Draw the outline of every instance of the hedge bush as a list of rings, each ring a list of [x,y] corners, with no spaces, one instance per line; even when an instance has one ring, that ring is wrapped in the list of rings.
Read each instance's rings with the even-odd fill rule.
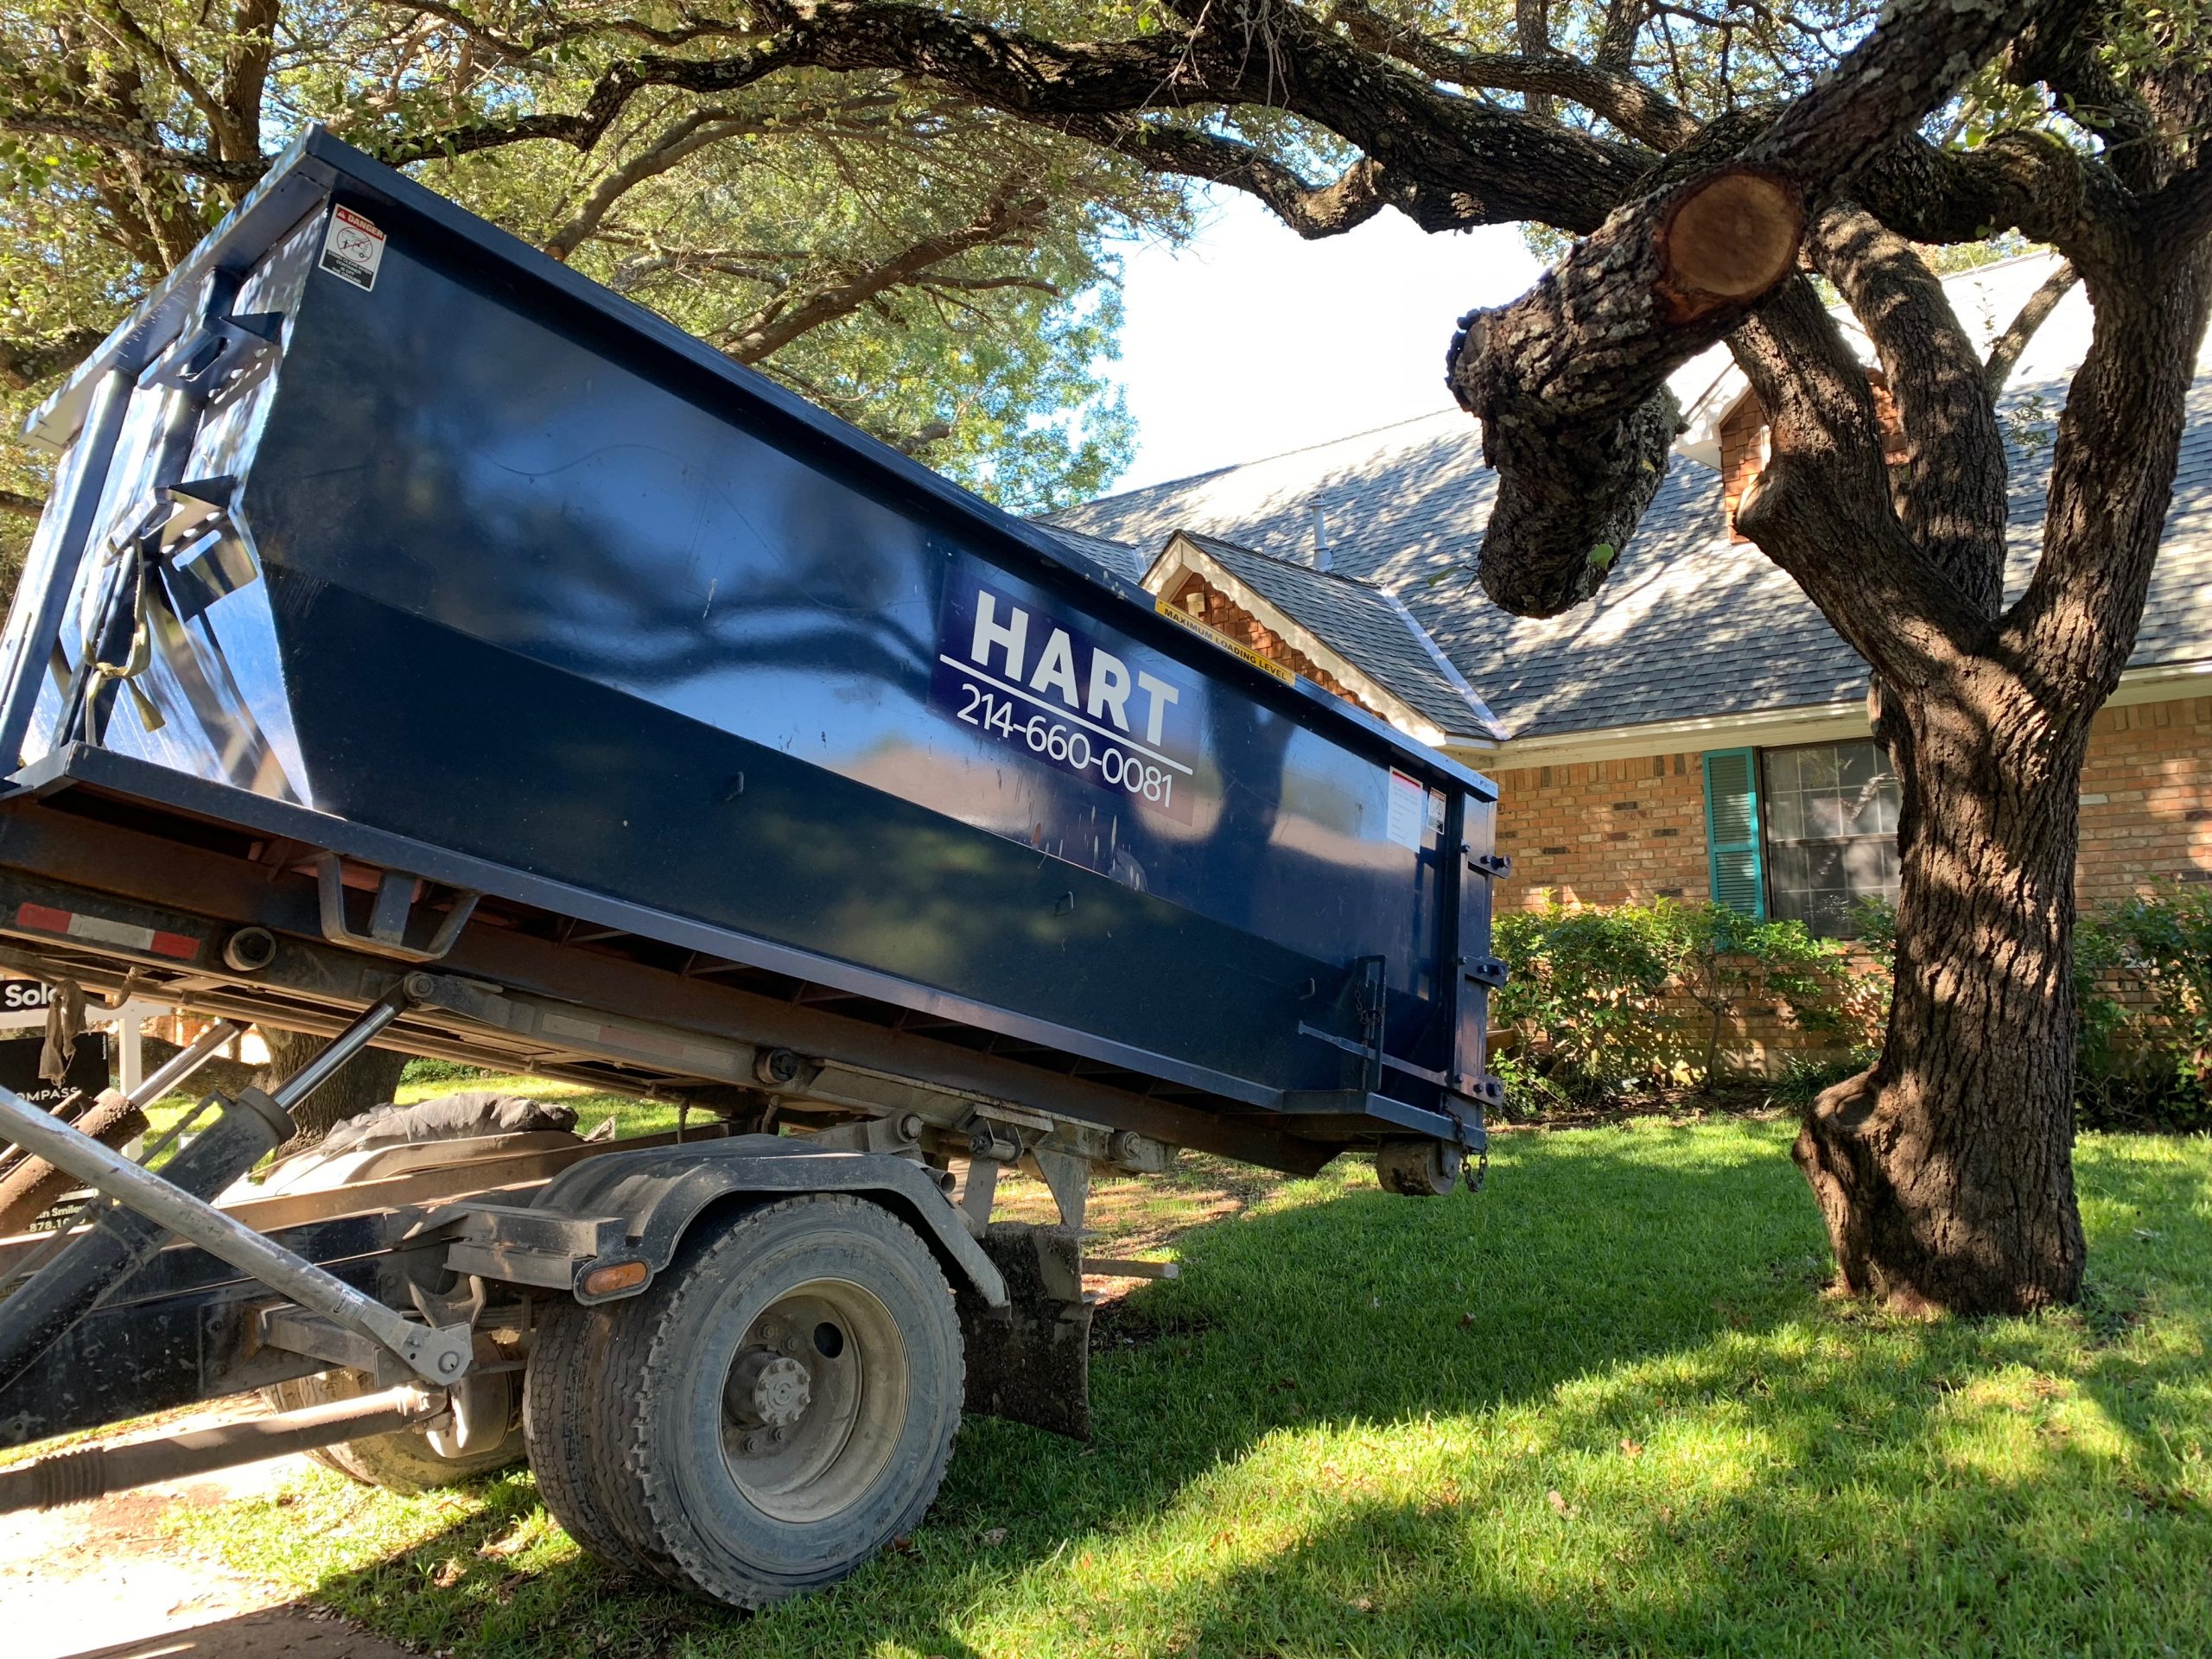
[[[1541,909],[1503,913],[1496,919],[1494,948],[1511,973],[1492,1005],[1496,1027],[1512,1031],[1511,1043],[1492,1063],[1523,1111],[1597,1104],[1621,1093],[1672,1081],[1710,1086],[1726,1021],[1763,1006],[1808,1029],[1834,1031],[1850,1041],[1861,999],[1848,983],[1855,976],[1841,944],[1814,937],[1797,921],[1757,921],[1726,909],[1661,899],[1649,906],[1569,906],[1549,899]]]
[[[1726,909],[1667,901],[1605,907],[1565,906],[1548,896],[1541,908],[1498,915],[1494,945],[1512,976],[1493,1001],[1494,1027],[1510,1034],[1491,1066],[1507,1082],[1509,1109],[1525,1116],[1610,1103],[1620,1095],[1670,1082],[1710,1087],[1726,1020],[1766,1007],[1802,1028],[1834,1034],[1839,1053],[1789,1056],[1774,1097],[1800,1107],[1872,1060],[1885,1026],[1895,950],[1895,913],[1880,901],[1863,901],[1854,912],[1855,948],[1812,936],[1797,922],[1758,922]],[[2076,1111],[2084,1127],[2212,1129],[2212,887],[2165,881],[2117,906],[2082,916],[2075,938],[2077,1031]]]

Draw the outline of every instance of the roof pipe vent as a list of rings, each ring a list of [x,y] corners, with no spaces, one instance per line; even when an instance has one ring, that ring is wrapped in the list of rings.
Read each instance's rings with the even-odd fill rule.
[[[1309,503],[1313,541],[1313,564],[1315,569],[1325,572],[1332,569],[1332,558],[1327,538],[1325,509],[1321,501],[1316,498]]]

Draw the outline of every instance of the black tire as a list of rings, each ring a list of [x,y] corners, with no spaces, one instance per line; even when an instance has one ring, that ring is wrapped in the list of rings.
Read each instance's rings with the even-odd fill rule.
[[[691,1240],[674,1263],[607,1325],[606,1363],[588,1371],[586,1459],[595,1527],[612,1529],[675,1584],[732,1607],[749,1609],[842,1579],[918,1523],[937,1495],[959,1422],[965,1363],[952,1295],[939,1265],[913,1231],[878,1205],[844,1195],[811,1195],[754,1208]]]
[[[632,1306],[628,1300],[588,1308],[562,1298],[544,1304],[537,1314],[524,1381],[523,1426],[530,1461],[543,1502],[552,1516],[585,1551],[618,1570],[646,1574],[658,1570],[646,1551],[633,1542],[611,1512],[615,1500],[594,1459],[592,1399],[619,1397],[627,1380],[613,1377],[595,1387],[592,1381],[606,1365],[612,1327]]]
[[[429,1427],[418,1425],[381,1436],[343,1442],[311,1451],[308,1456],[353,1480],[407,1496],[454,1484],[517,1463],[525,1455],[524,1438],[518,1414],[511,1417],[500,1439],[480,1449],[448,1457],[432,1442]],[[291,1410],[356,1397],[376,1390],[372,1381],[360,1371],[340,1369],[282,1382],[264,1389],[264,1397],[278,1410]]]

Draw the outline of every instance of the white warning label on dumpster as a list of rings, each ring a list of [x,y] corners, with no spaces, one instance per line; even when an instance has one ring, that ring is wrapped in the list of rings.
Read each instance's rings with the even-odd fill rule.
[[[1386,834],[1390,842],[1417,851],[1421,846],[1426,824],[1428,792],[1419,779],[1394,769],[1390,772]]]
[[[321,268],[366,290],[372,289],[386,243],[386,234],[365,218],[342,206],[334,206],[329,220],[320,262]]]

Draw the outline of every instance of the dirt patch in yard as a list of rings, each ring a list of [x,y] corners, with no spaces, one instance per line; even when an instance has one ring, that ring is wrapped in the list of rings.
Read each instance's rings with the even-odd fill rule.
[[[283,1591],[180,1547],[167,1520],[178,1505],[207,1506],[276,1489],[302,1460],[289,1457],[108,1497],[87,1504],[0,1516],[0,1618],[5,1619],[9,1659],[147,1659],[200,1654],[228,1659],[270,1659],[285,1654],[308,1659],[401,1659],[407,1650],[320,1611],[287,1604]],[[111,1445],[207,1427],[259,1414],[257,1407],[241,1402],[226,1408],[167,1414],[91,1443]]]

